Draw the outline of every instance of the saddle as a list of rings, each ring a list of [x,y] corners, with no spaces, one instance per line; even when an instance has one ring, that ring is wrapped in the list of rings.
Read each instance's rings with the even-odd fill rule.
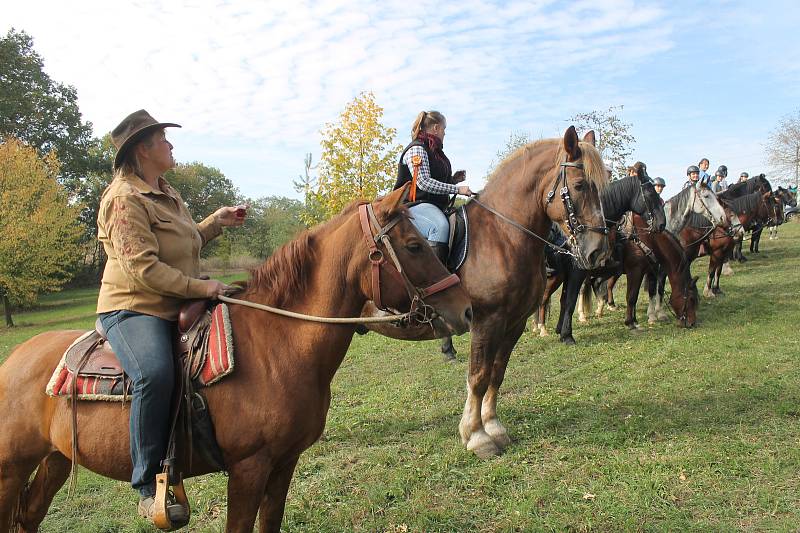
[[[461,206],[447,213],[446,212],[449,224],[448,258],[446,264],[448,270],[452,273],[458,270],[463,264],[466,259],[469,247],[468,236],[468,221],[465,206]]]
[[[189,516],[189,507],[182,482],[182,473],[177,472],[177,451],[179,443],[183,445],[182,456],[190,471],[193,457],[216,470],[225,470],[224,459],[217,443],[204,395],[198,389],[211,385],[232,372],[234,364],[232,334],[227,306],[222,303],[211,309],[207,300],[195,300],[189,302],[180,310],[173,352],[175,358],[176,380],[171,407],[171,433],[166,457],[163,462],[164,471],[156,477],[156,512],[154,523],[162,530],[170,531],[186,525],[171,523],[167,509],[169,492],[173,495],[177,503],[185,507]],[[77,413],[78,400],[126,401],[129,391],[130,383],[110,345],[98,319],[95,330],[87,332],[69,346],[46,388],[50,396],[67,396],[71,398],[73,414],[73,450],[77,450]],[[73,476],[75,471],[77,452],[73,452]]]

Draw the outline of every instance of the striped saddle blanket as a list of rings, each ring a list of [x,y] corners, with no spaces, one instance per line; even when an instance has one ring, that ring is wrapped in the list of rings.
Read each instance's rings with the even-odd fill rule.
[[[125,401],[129,394],[129,381],[109,343],[98,331],[87,332],[74,341],[66,350],[47,385],[46,391],[49,396],[73,396],[73,391],[79,400]],[[230,319],[227,305],[219,304],[212,309],[206,310],[187,332],[179,332],[175,343],[176,371],[185,368],[196,388],[209,386],[232,372],[234,368],[234,351]]]

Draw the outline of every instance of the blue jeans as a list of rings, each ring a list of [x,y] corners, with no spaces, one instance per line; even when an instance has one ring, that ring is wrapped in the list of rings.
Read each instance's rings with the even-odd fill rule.
[[[131,311],[124,310],[98,314],[111,345],[131,383],[130,446],[133,468],[131,484],[144,498],[155,494],[155,475],[161,471],[161,462],[165,457],[168,437],[171,398],[174,385],[174,369],[172,347],[174,323],[164,319]]]
[[[428,203],[421,203],[408,208],[412,217],[411,222],[417,229],[427,240],[447,244],[449,240],[449,223],[443,212],[436,205]]]

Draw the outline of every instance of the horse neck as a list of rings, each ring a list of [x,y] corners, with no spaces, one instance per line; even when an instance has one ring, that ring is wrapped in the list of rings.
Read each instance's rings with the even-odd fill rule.
[[[545,239],[549,231],[551,222],[546,212],[545,195],[554,187],[556,178],[552,174],[555,151],[544,145],[547,153],[537,157],[524,152],[515,166],[503,175],[495,175],[481,194],[480,201]],[[481,222],[470,224],[471,240],[481,239],[480,235],[485,232],[495,241],[498,233],[502,234],[509,242],[526,250],[534,250],[543,248],[541,242],[525,234],[477,205],[467,205],[469,219]],[[553,202],[558,201],[558,190]],[[535,146],[530,150],[536,150]]]
[[[601,193],[601,201],[605,217],[609,220],[619,221],[627,211],[632,211],[634,200],[639,193],[638,180],[640,179],[636,176],[629,176],[624,178],[610,183]]]
[[[679,241],[672,234],[665,232],[654,234],[654,247],[659,254],[663,258],[663,262],[667,268],[667,274],[674,292],[678,288],[683,289],[682,284],[688,283],[689,277],[689,270],[685,252]]]
[[[366,254],[357,214],[346,218],[342,225],[327,232],[323,227],[313,236],[314,256],[302,265],[307,282],[285,299],[284,309],[303,314],[326,317],[346,317],[359,316],[366,299],[359,289],[361,270],[357,253]],[[274,372],[288,370],[291,374],[287,379],[295,379],[302,373],[313,372],[319,375],[318,382],[329,384],[342,362],[354,335],[354,327],[350,325],[325,324],[278,316],[259,310],[242,308],[243,324],[237,324],[251,339],[252,353],[263,354],[256,357],[276,358],[291,357],[295,366],[275,365],[267,359],[264,363]],[[270,305],[269,297],[256,292],[249,299],[255,302]]]
[[[666,201],[664,207],[666,218],[666,229],[674,234],[680,233],[686,225],[688,221],[689,215],[692,209],[692,204],[688,198],[696,193],[689,186],[675,196]]]

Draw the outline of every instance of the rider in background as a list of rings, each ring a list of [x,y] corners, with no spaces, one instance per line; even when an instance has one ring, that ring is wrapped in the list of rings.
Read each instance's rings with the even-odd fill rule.
[[[706,158],[702,158],[698,164],[699,170],[699,179],[700,183],[710,186],[712,181],[711,177],[707,172],[710,165],[710,161]]]
[[[693,165],[688,167],[686,173],[688,177],[687,181],[683,184],[682,189],[687,188],[691,186],[697,186],[700,182],[700,170],[697,166]]]
[[[738,181],[739,183],[747,181],[748,178],[749,180],[749,174],[746,172],[742,172],[740,175],[739,181]]]
[[[398,166],[398,175],[394,190],[402,187],[405,183],[412,182],[408,200],[412,204],[409,209],[413,224],[428,241],[439,259],[445,264],[448,255],[449,223],[443,211],[451,204],[451,195],[458,194],[468,196],[474,194],[467,185],[456,185],[465,179],[466,171],[460,170],[453,174],[450,162],[443,150],[443,141],[447,124],[444,116],[436,111],[422,111],[416,118],[413,124],[411,133],[412,141],[402,152]]]
[[[657,177],[653,179],[654,187],[657,193],[661,196],[666,184],[664,179],[660,177]],[[663,204],[663,200],[662,198],[662,202]]]

